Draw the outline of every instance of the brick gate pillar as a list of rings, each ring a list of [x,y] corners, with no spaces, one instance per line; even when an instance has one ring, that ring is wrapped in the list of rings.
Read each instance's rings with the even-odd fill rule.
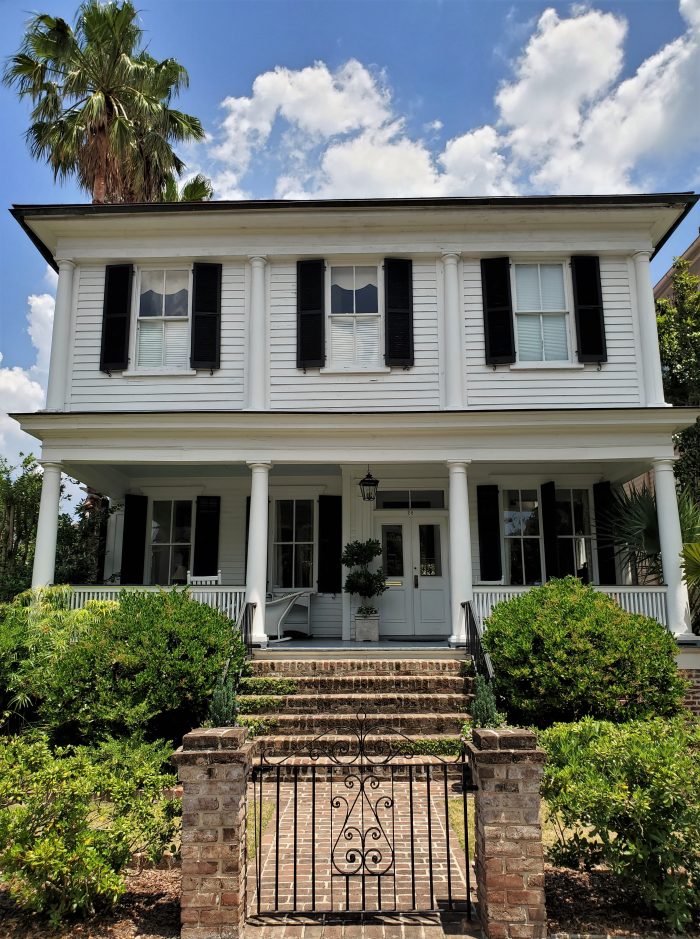
[[[475,861],[479,913],[482,927],[487,939],[544,939],[546,932],[543,849],[540,821],[540,784],[545,754],[536,745],[536,737],[531,731],[518,729],[474,729],[472,743],[468,745],[473,781],[476,786],[475,801],[476,856]]]
[[[253,745],[246,741],[247,729],[226,727],[211,729],[199,729],[185,735],[182,746],[172,755],[183,788],[181,930],[181,939],[239,939],[243,935],[246,913],[246,795]]]

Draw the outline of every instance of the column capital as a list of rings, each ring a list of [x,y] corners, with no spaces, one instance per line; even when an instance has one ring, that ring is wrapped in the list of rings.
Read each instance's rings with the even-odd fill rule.
[[[468,459],[464,460],[455,460],[449,459],[445,461],[449,471],[450,470],[462,470],[466,472],[472,461]]]
[[[456,265],[461,259],[461,254],[458,252],[444,252],[441,256],[443,263],[451,265],[454,264]]]
[[[57,470],[62,473],[62,463],[59,461],[42,461],[38,461],[44,470]]]
[[[253,470],[263,470],[268,471],[272,468],[273,464],[271,462],[261,461],[247,461],[247,466]]]
[[[667,457],[663,458],[655,458],[651,461],[655,472],[659,470],[670,470],[672,473],[676,461],[676,457]]]
[[[252,266],[263,267],[267,262],[267,257],[263,255],[250,255],[249,260]]]
[[[633,253],[632,257],[635,262],[643,260],[647,260],[647,261],[651,258],[652,250],[638,250]]]
[[[69,259],[57,259],[57,264],[59,269],[59,273],[64,270],[69,271],[74,270],[76,266],[75,262]]]

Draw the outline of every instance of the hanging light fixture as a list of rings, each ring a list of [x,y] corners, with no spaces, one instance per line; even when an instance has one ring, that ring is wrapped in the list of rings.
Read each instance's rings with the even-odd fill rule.
[[[368,471],[365,477],[359,483],[363,501],[370,502],[374,502],[376,499],[376,495],[379,484],[379,482],[371,473],[368,465]]]

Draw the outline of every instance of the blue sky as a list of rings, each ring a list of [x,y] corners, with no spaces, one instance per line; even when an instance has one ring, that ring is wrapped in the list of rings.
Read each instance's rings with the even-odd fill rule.
[[[210,139],[184,153],[190,168],[212,176],[218,197],[422,195],[679,190],[700,189],[700,0],[626,0],[581,4],[499,0],[146,0],[138,5],[152,55],[175,57],[190,70],[190,88],[180,97],[179,106],[201,117]],[[2,262],[0,394],[7,409],[40,407],[47,361],[54,284],[41,258],[6,211],[0,215]],[[88,201],[73,185],[56,186],[48,169],[30,158],[23,139],[30,108],[4,87],[0,92],[3,122],[1,204]],[[0,0],[0,54],[4,59],[18,48],[29,5],[26,0]],[[700,212],[697,208],[653,264],[657,278],[697,234]],[[12,454],[23,441],[0,415],[0,449]],[[36,1],[33,7],[73,20],[76,3]]]

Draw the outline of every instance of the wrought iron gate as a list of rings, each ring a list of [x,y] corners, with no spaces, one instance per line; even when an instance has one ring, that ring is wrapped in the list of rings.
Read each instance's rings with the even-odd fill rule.
[[[468,807],[471,779],[464,752],[457,757],[411,756],[411,740],[385,727],[370,724],[359,714],[347,740],[323,733],[303,751],[280,758],[263,751],[252,768],[252,802],[247,823],[255,827],[248,841],[255,850],[255,910],[259,913],[309,912],[343,914],[448,910],[461,910],[471,919]]]

